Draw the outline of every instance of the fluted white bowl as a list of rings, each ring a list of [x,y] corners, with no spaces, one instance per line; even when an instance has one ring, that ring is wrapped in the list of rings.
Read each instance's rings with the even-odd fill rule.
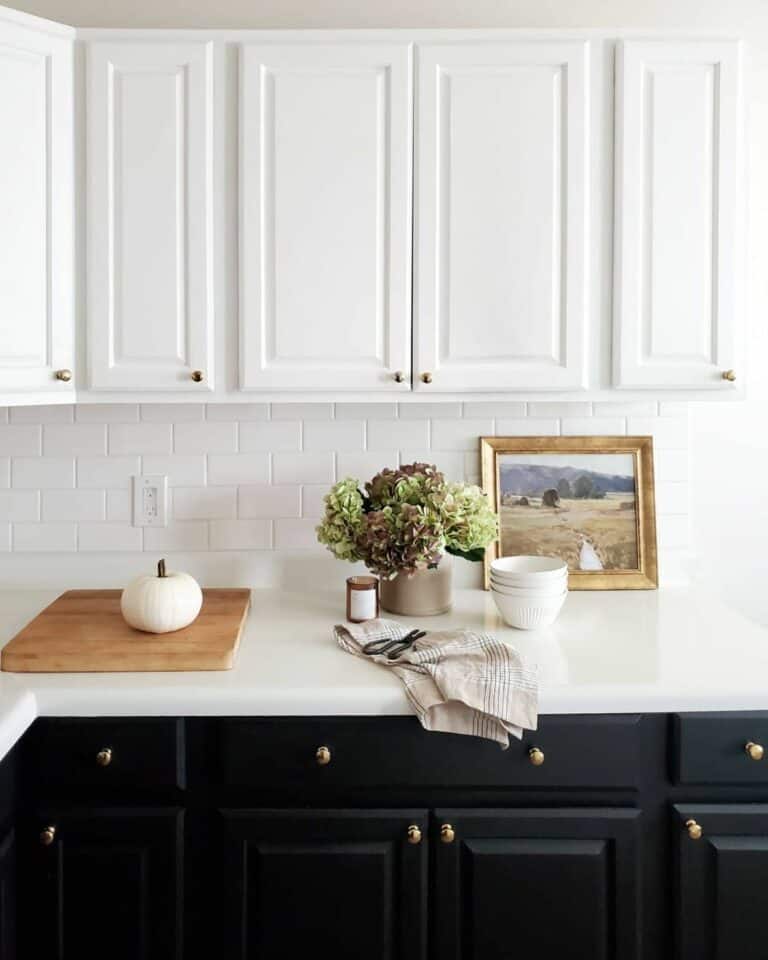
[[[568,574],[567,564],[558,558],[546,557],[503,557],[492,561],[490,569],[491,574],[497,582],[508,586],[523,587],[529,586],[534,587],[551,583],[566,582]]]
[[[491,575],[489,582],[491,589],[512,597],[531,598],[540,598],[544,599],[558,596],[567,591],[567,579],[558,580],[539,586],[513,586],[497,580]]]
[[[559,596],[547,598],[528,598],[510,597],[492,588],[491,593],[501,616],[506,624],[515,628],[525,630],[531,630],[550,625],[557,619],[567,596],[567,590]]]

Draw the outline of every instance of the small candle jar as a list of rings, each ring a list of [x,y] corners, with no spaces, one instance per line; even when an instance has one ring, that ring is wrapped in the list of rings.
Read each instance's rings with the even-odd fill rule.
[[[379,581],[377,577],[369,576],[354,576],[347,579],[346,611],[347,621],[354,623],[359,623],[377,618],[379,614]]]

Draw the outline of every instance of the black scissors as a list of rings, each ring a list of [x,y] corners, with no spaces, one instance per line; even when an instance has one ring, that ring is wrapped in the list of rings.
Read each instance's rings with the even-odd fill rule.
[[[414,629],[399,639],[384,638],[380,640],[371,641],[363,646],[362,651],[365,655],[374,656],[382,654],[386,654],[388,660],[394,660],[413,645],[416,641],[427,635],[425,630]]]

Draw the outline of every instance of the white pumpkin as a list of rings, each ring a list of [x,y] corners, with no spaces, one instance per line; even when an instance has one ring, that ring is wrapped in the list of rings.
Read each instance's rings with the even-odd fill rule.
[[[193,622],[200,612],[202,601],[202,591],[195,579],[186,573],[166,572],[165,561],[159,560],[157,576],[141,576],[132,581],[123,591],[121,598],[121,610],[124,618],[129,625],[139,630],[152,633],[164,633],[179,630]]]

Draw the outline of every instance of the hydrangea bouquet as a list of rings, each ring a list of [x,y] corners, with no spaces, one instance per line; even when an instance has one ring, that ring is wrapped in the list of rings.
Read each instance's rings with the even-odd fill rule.
[[[335,484],[325,498],[325,514],[317,530],[318,539],[339,559],[364,562],[368,569],[385,580],[391,580],[401,572],[411,576],[418,571],[436,567],[445,552],[474,561],[482,561],[485,547],[498,536],[498,518],[490,507],[486,496],[478,486],[459,482],[448,482],[436,466],[417,462],[395,470],[384,469],[362,487],[357,479],[347,478]]]

